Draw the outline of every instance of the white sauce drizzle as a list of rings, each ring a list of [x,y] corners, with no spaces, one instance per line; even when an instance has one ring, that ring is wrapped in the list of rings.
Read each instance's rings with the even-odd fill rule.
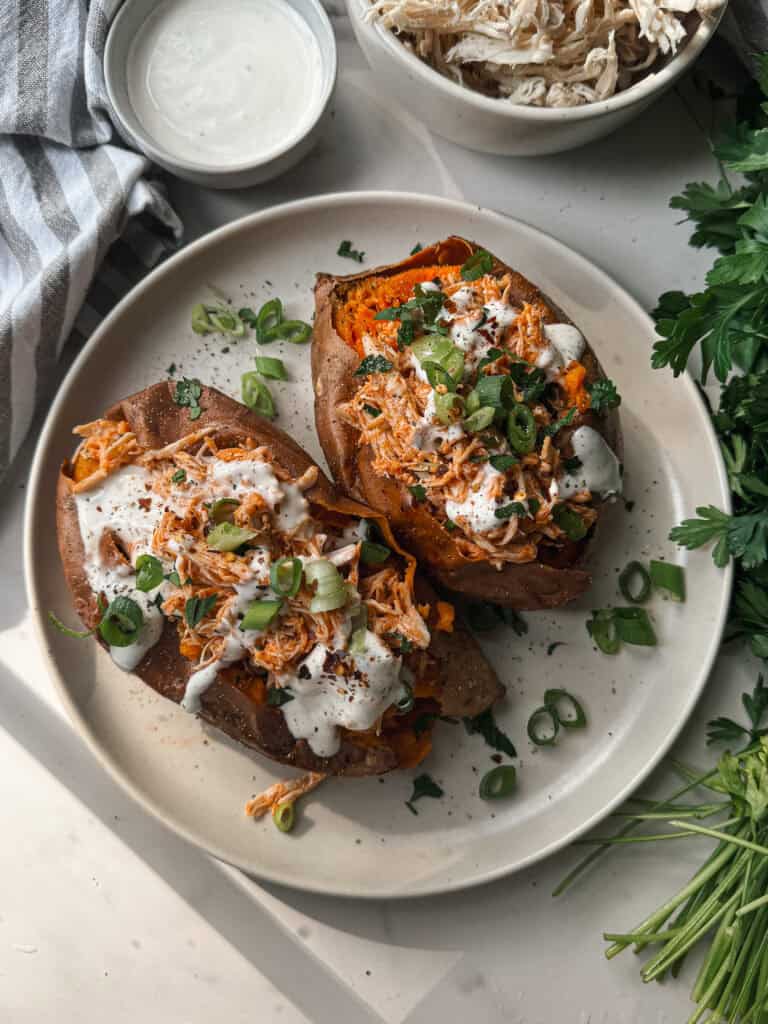
[[[465,432],[460,423],[445,425],[436,420],[435,393],[431,390],[424,413],[421,419],[414,427],[412,442],[413,446],[423,451],[437,451],[445,440],[452,442],[461,438]]]
[[[599,432],[588,426],[581,426],[572,434],[571,441],[575,456],[579,458],[582,464],[575,474],[567,474],[559,480],[559,488],[560,496],[565,498],[585,490],[604,496],[621,493],[622,483],[619,460]]]
[[[548,344],[539,350],[535,363],[538,368],[544,371],[545,375],[550,382],[557,379],[563,368],[568,366],[571,362],[580,360],[585,348],[585,341],[580,331],[572,325],[566,324],[548,324],[543,327]]]
[[[452,520],[467,527],[475,533],[484,533],[505,524],[495,516],[495,511],[507,502],[503,499],[489,497],[488,493],[493,482],[503,475],[488,463],[483,463],[479,473],[472,484],[466,498],[460,502],[450,500],[446,501],[446,514]]]
[[[304,131],[316,113],[322,92],[322,61],[319,44],[307,23],[285,0],[215,0],[163,0],[141,25],[129,51],[126,68],[128,92],[136,117],[157,143],[181,159],[223,168],[246,165],[282,148]]]
[[[366,629],[364,651],[353,656],[346,652],[335,651],[320,643],[301,661],[296,672],[278,676],[279,685],[288,687],[295,698],[280,708],[291,733],[297,739],[304,738],[317,756],[329,757],[338,752],[340,745],[339,727],[357,731],[371,728],[395,698],[401,687],[401,660],[372,632]],[[343,657],[345,662],[353,670],[348,676],[338,676],[333,671],[336,661],[334,654]],[[330,671],[323,669],[328,662]]]

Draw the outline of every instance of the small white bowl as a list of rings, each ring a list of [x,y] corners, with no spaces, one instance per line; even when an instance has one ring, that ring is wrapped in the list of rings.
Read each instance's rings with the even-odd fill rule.
[[[222,189],[239,188],[262,183],[286,171],[304,157],[318,141],[327,116],[337,77],[337,53],[333,29],[320,0],[286,0],[306,23],[318,42],[321,60],[321,91],[316,103],[314,118],[282,145],[259,160],[224,166],[184,160],[163,147],[162,141],[149,135],[137,117],[129,96],[127,68],[130,47],[144,21],[157,8],[157,0],[125,0],[113,21],[107,37],[104,58],[105,80],[114,122],[119,132],[130,145],[142,151],[154,162],[179,177],[197,184]]]
[[[391,31],[374,22],[366,21],[365,14],[370,8],[369,0],[345,0],[355,35],[382,87],[435,133],[470,149],[499,155],[536,156],[562,152],[606,136],[639,114],[672,85],[694,62],[714,33],[725,8],[712,20],[702,21],[673,58],[628,89],[606,100],[571,108],[544,108],[520,105],[485,96],[451,81],[411,53]]]

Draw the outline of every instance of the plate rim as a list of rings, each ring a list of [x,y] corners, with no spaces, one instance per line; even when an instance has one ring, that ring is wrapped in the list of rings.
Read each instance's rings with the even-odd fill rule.
[[[707,653],[681,714],[650,759],[605,805],[581,824],[537,851],[513,863],[414,888],[356,891],[301,880],[232,856],[203,835],[173,819],[124,773],[104,744],[90,728],[69,692],[46,639],[46,621],[36,586],[33,528],[35,511],[45,486],[44,462],[55,419],[83,365],[127,309],[161,278],[227,237],[249,231],[251,226],[283,215],[349,203],[418,205],[422,202],[442,207],[447,213],[491,215],[530,238],[543,239],[587,270],[608,290],[618,291],[654,332],[653,321],[641,304],[603,269],[553,235],[506,213],[462,200],[425,193],[390,190],[359,190],[316,195],[273,205],[235,219],[208,232],[183,247],[142,278],[104,318],[82,348],[62,380],[47,413],[32,459],[23,516],[23,562],[25,585],[34,634],[48,674],[76,730],[100,764],[118,785],[147,812],[196,848],[263,881],[321,895],[368,900],[412,899],[470,889],[518,873],[557,853],[603,820],[646,780],[663,759],[687,723],[702,694],[720,649],[733,585],[733,561],[724,570],[717,621]],[[732,511],[731,495],[719,446],[706,406],[690,373],[685,370],[681,382],[705,416],[705,436],[717,453],[716,464],[721,504],[727,513]]]

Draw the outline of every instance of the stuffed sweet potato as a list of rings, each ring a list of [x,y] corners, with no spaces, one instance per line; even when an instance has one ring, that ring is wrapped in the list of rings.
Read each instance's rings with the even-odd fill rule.
[[[100,419],[74,429],[83,440],[59,476],[56,520],[61,558],[78,614],[122,667],[135,673],[149,686],[244,744],[276,760],[308,771],[344,775],[368,775],[417,764],[430,749],[432,725],[438,714],[474,716],[489,706],[504,691],[469,634],[453,618],[453,610],[415,576],[415,562],[397,547],[384,520],[362,505],[339,494],[303,450],[281,430],[219,392],[188,381],[159,383],[115,405]]]
[[[522,610],[558,607],[585,591],[591,579],[581,564],[605,500],[621,491],[620,440],[616,408],[621,400],[580,331],[533,284],[474,243],[452,236],[395,264],[343,277],[318,274],[312,362],[316,423],[321,443],[337,485],[386,516],[399,540],[438,582],[456,591]]]

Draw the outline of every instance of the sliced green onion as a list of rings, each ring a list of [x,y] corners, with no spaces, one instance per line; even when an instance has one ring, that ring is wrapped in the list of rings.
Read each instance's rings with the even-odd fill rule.
[[[209,549],[221,552],[229,552],[237,550],[240,546],[257,537],[257,532],[233,524],[225,521],[218,524],[207,535],[206,542]]]
[[[605,654],[614,655],[618,653],[621,645],[621,639],[619,635],[614,614],[612,609],[594,610],[592,619],[587,622],[587,630],[599,649]]]
[[[647,611],[641,608],[635,607],[631,608],[617,608],[613,609],[616,625],[616,629],[620,639],[628,644],[643,646],[656,646],[658,641]]]
[[[527,722],[527,734],[532,743],[538,746],[551,746],[555,744],[560,726],[560,720],[551,707],[543,706],[534,711]]]
[[[281,323],[283,319],[283,312],[281,300],[278,298],[270,300],[263,305],[256,316],[256,327],[257,341],[262,344],[267,342],[266,333]]]
[[[512,379],[507,375],[484,375],[479,378],[475,388],[482,406],[490,406],[497,410],[502,410],[506,408],[510,408],[515,405],[514,386]]]
[[[457,383],[451,375],[441,364],[431,361],[425,361],[421,366],[426,375],[430,385],[434,388],[440,385],[445,386],[449,392],[456,391]]]
[[[310,611],[314,613],[331,611],[343,607],[346,603],[349,596],[343,579],[334,565],[328,560],[322,559],[308,563],[305,567],[305,576],[309,585],[316,584],[315,594],[310,603]]]
[[[75,630],[68,627],[51,611],[48,611],[48,618],[52,625],[62,634],[71,638],[82,639],[91,636],[95,632],[95,628],[90,630],[82,631]]]
[[[276,340],[283,340],[295,344],[302,344],[308,341],[312,332],[312,326],[304,321],[298,320],[285,320],[265,332],[264,339],[264,343],[269,343]]]
[[[407,682],[403,681],[401,694],[395,703],[395,707],[399,714],[403,714],[407,713],[413,709],[415,701],[413,689]]]
[[[628,563],[619,576],[618,581],[619,589],[624,599],[633,604],[643,604],[651,594],[651,577],[643,565],[636,560]],[[635,586],[636,580],[639,585]]]
[[[270,581],[273,591],[281,597],[294,597],[300,589],[303,571],[301,559],[295,557],[282,557],[270,567]]]
[[[214,329],[235,338],[240,338],[245,336],[245,325],[237,314],[223,306],[206,306],[206,312],[208,313],[210,322]]]
[[[367,636],[367,626],[361,626],[354,630],[351,634],[348,647],[349,652],[354,655],[362,654],[365,652]]]
[[[654,587],[667,591],[672,599],[683,603],[686,598],[686,593],[684,569],[676,564],[654,560],[650,561],[650,580]]]
[[[555,714],[560,724],[567,729],[573,729],[584,728],[587,723],[586,715],[581,704],[574,696],[564,689],[547,689],[544,695],[544,705]],[[566,718],[560,710],[563,704],[569,706],[573,714]]]
[[[477,411],[481,406],[481,402],[480,397],[476,389],[473,389],[466,398],[465,403],[465,410],[468,416]]]
[[[191,325],[194,332],[203,335],[213,332],[213,327],[204,304],[199,303],[193,306],[191,314]]]
[[[159,586],[163,581],[163,567],[161,562],[154,556],[147,554],[142,554],[137,558],[136,565],[136,577],[135,584],[138,590],[144,592],[148,592]]]
[[[274,400],[268,387],[256,371],[249,371],[241,375],[241,393],[243,403],[251,410],[267,418],[271,419],[275,417],[276,411]]]
[[[272,813],[273,821],[280,832],[287,833],[293,830],[295,822],[295,810],[293,801],[283,801],[274,807]]]
[[[386,561],[390,556],[391,553],[390,548],[382,544],[366,540],[361,543],[360,556],[361,561],[367,565],[379,565]]]
[[[446,337],[440,334],[431,334],[420,338],[412,344],[411,350],[422,366],[427,362],[439,364],[457,383],[462,380],[464,369],[464,353]]]
[[[494,409],[488,406],[483,406],[469,416],[464,421],[464,427],[471,432],[476,433],[486,429],[493,421],[495,414]]]
[[[513,450],[519,454],[526,454],[532,451],[535,445],[537,430],[536,423],[532,412],[527,406],[517,402],[510,410],[507,420],[507,437]]]
[[[241,631],[252,630],[263,630],[272,622],[279,612],[283,602],[279,599],[266,599],[264,600],[257,600],[250,603],[239,626]]]
[[[460,270],[461,277],[466,281],[474,281],[491,272],[493,268],[493,259],[490,253],[483,249],[478,249],[472,254],[462,266]]]
[[[435,393],[435,418],[442,424],[446,426],[452,425],[456,423],[464,407],[464,399],[459,395],[452,392],[443,393]]]
[[[106,643],[111,647],[126,647],[136,642],[144,620],[143,614],[138,604],[130,598],[122,595],[115,598],[108,606],[102,617],[99,627],[100,634]]]
[[[240,504],[238,500],[233,498],[222,498],[217,499],[213,502],[209,511],[209,517],[214,524],[219,524],[225,522],[231,522],[231,518],[234,511]]]
[[[586,536],[588,529],[583,519],[575,511],[565,504],[557,504],[552,511],[552,518],[556,525],[565,533],[569,540],[574,541],[582,540]]]
[[[516,768],[512,765],[499,765],[486,773],[480,781],[479,790],[479,796],[485,800],[490,800],[504,798],[510,796],[516,788]]]
[[[278,358],[263,356],[255,356],[255,362],[257,371],[263,376],[269,379],[288,381],[288,375],[282,360]]]

